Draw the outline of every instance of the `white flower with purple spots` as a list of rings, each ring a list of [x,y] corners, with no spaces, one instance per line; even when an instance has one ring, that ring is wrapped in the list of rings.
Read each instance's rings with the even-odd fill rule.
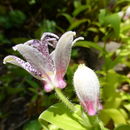
[[[83,40],[83,37],[76,38],[74,41],[74,35],[75,37],[76,33],[71,31],[69,31],[65,33],[60,38],[56,35],[52,33],[43,33],[41,40],[30,40],[22,44],[19,44],[13,47],[13,49],[18,51],[25,59],[26,61],[23,60],[15,56],[11,55],[8,56],[4,58],[4,64],[6,63],[10,63],[18,66],[21,67],[27,71],[36,78],[43,81],[44,83],[44,88],[46,92],[49,92],[55,88],[53,87],[64,88],[66,85],[64,79],[63,79],[67,69],[70,59],[72,46],[75,42],[79,40]],[[52,46],[54,49],[50,54],[49,52],[48,45]]]
[[[86,111],[87,111],[89,115],[94,115],[98,112],[96,111],[102,108],[99,102],[99,88],[100,86],[99,81],[94,71],[87,67],[83,64],[81,64],[76,71],[74,75],[74,76],[73,80],[76,93],[79,99],[81,104],[85,110]]]

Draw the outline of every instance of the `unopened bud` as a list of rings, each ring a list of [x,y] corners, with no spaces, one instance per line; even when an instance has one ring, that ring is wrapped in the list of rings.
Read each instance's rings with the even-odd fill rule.
[[[99,102],[99,90],[100,86],[99,81],[94,71],[87,67],[83,64],[80,64],[78,68],[74,74],[74,76],[73,81],[76,93],[79,99],[82,106],[83,106],[84,110],[88,112],[89,115],[95,115],[100,108],[101,110],[101,106]]]

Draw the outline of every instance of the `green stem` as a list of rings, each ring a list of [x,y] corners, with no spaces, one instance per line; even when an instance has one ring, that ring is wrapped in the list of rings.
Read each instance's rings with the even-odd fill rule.
[[[62,92],[61,89],[55,87],[55,91],[60,100],[72,111],[75,112],[76,111],[74,106],[67,98]]]

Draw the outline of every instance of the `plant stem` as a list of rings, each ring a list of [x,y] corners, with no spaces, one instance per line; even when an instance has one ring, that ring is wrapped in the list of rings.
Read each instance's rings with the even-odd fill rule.
[[[60,100],[72,111],[75,112],[75,110],[76,110],[74,106],[67,98],[62,92],[61,89],[55,87],[55,91]]]

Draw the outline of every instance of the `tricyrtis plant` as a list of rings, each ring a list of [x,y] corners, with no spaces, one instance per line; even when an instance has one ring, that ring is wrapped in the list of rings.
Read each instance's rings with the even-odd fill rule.
[[[56,35],[52,33],[43,33],[43,34],[40,40],[30,40],[22,44],[18,44],[12,48],[17,51],[27,60],[25,61],[15,56],[11,55],[4,58],[4,63],[10,63],[19,66],[27,71],[33,76],[44,83],[44,88],[46,92],[51,92],[49,91],[55,90],[57,97],[63,102],[55,104],[49,108],[40,115],[39,119],[44,129],[52,129],[53,126],[58,129],[71,130],[83,130],[96,128],[105,129],[102,124],[99,120],[96,114],[99,109],[101,109],[101,106],[99,102],[99,87],[100,87],[98,79],[95,73],[90,69],[84,65],[80,65],[74,75],[74,85],[76,93],[84,109],[83,111],[81,105],[76,105],[70,102],[67,97],[63,94],[61,90],[66,87],[66,83],[64,80],[64,76],[66,72],[70,59],[72,46],[79,40],[83,40],[83,37],[79,37],[74,40],[75,32],[69,31],[65,33],[60,38]],[[54,49],[50,54],[49,51],[48,46],[52,46]],[[89,115],[87,117],[86,111]]]

